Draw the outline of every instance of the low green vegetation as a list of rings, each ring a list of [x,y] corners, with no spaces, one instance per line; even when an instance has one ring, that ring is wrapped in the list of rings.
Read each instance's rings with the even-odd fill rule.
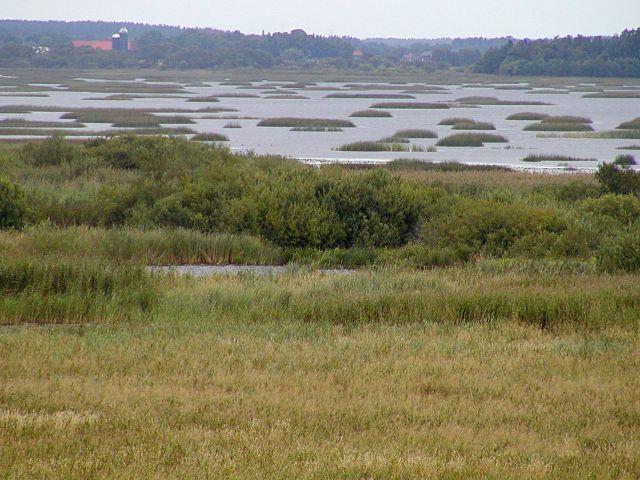
[[[626,146],[618,147],[619,150],[640,150],[640,145],[630,145]]]
[[[616,165],[624,167],[629,167],[635,165],[637,165],[637,161],[633,155],[625,154],[626,155],[621,155],[617,156],[613,163]]]
[[[238,129],[243,127],[242,126],[239,122],[227,122],[224,126],[224,128],[234,129]]]
[[[297,132],[340,132],[344,130],[342,128],[334,127],[295,127],[290,129],[290,131]]]
[[[431,130],[421,129],[404,129],[396,132],[391,138],[405,138],[409,139],[424,138],[437,138],[437,134]]]
[[[372,117],[389,118],[393,117],[391,113],[386,111],[381,111],[370,109],[366,109],[368,110],[364,110],[353,112],[349,117]]]
[[[371,109],[450,109],[449,105],[444,103],[436,103],[414,102],[383,102],[381,103],[377,103],[370,106]]]
[[[526,93],[530,94],[551,95],[565,94],[569,94],[569,90],[555,89],[536,89],[538,90],[533,90]]]
[[[71,137],[77,136],[80,137],[103,137],[125,135],[133,134],[142,136],[145,135],[187,135],[197,133],[189,127],[160,127],[146,126],[142,128],[112,129],[99,130],[81,129],[78,128],[69,130],[58,128],[54,129],[32,128],[6,128],[0,129],[0,136],[8,137],[23,136],[46,137],[57,135]]]
[[[523,162],[541,162],[545,161],[566,162],[596,162],[598,159],[588,158],[582,158],[559,155],[531,154],[522,159]]]
[[[519,120],[538,121],[543,120],[549,116],[548,114],[533,112],[524,112],[520,113],[513,114],[507,117],[507,120],[516,120],[521,121]]]
[[[257,125],[261,127],[287,127],[291,128],[302,127],[324,127],[347,128],[351,128],[356,126],[352,122],[347,120],[333,119],[307,118],[283,117],[285,118],[269,118],[260,121]]]
[[[482,147],[486,143],[507,143],[508,139],[504,136],[492,134],[462,133],[458,134],[454,134],[446,137],[438,141],[436,145],[438,146],[451,147]]]
[[[589,124],[593,123],[591,119],[586,117],[572,116],[568,116],[565,115],[561,116],[548,116],[542,119],[540,123],[570,123],[585,124]]]
[[[634,139],[632,140],[640,139],[640,129],[636,129],[632,130],[615,130],[592,132],[583,132],[565,133],[559,138],[580,138],[603,139]],[[540,137],[544,138],[558,138],[558,136],[554,134],[549,134]]]

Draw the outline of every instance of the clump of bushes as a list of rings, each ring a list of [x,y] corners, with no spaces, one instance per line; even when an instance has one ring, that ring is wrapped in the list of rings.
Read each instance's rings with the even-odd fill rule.
[[[601,165],[596,173],[596,178],[601,185],[602,189],[605,193],[610,193],[624,195],[640,195],[640,172],[636,172],[627,167],[605,162]]]
[[[624,167],[629,167],[637,164],[634,155],[625,154],[617,156],[613,163],[616,165]]]
[[[41,142],[32,142],[25,144],[20,153],[22,160],[36,166],[58,166],[64,163],[69,163],[77,159],[80,154],[78,148],[66,141],[63,135],[55,134]]]
[[[626,230],[616,233],[610,238],[602,243],[596,254],[596,258],[597,264],[600,270],[608,272],[624,271],[629,272],[635,272],[640,271],[640,243],[638,240],[640,237],[640,229],[637,225]]]
[[[24,226],[27,212],[27,206],[24,191],[17,185],[4,178],[0,177],[0,229],[15,228],[20,228]]]
[[[455,147],[482,147],[486,143],[507,143],[508,139],[501,135],[487,134],[462,133],[448,136],[438,141],[436,145],[438,146]]]

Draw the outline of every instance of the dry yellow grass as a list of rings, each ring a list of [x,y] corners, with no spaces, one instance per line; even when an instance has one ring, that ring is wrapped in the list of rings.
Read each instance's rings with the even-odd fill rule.
[[[212,293],[209,305],[200,302],[185,316],[175,314],[180,305],[144,325],[35,328],[15,327],[0,329],[0,476],[4,478],[274,478],[361,479],[454,478],[638,478],[640,474],[640,340],[634,328],[607,327],[582,334],[569,327],[550,333],[530,325],[497,321],[490,324],[425,324],[340,326],[326,322],[273,322],[266,308],[260,321],[242,321],[211,315],[217,298]],[[196,285],[200,297],[219,282],[215,278]],[[224,280],[226,286],[244,281]]]

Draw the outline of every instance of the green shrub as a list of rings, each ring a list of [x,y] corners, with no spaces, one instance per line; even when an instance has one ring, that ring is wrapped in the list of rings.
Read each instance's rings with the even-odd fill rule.
[[[27,206],[24,192],[20,187],[5,179],[0,176],[0,229],[15,228],[20,228],[24,226],[27,209]]]
[[[633,155],[627,154],[623,154],[625,155],[621,155],[617,156],[613,163],[616,165],[623,167],[628,167],[634,165],[638,164],[637,163]]]
[[[37,166],[58,166],[64,163],[70,163],[77,159],[80,155],[80,150],[77,146],[65,141],[64,136],[55,134],[42,142],[30,142],[24,145],[21,151],[21,157],[27,163]]]
[[[605,162],[601,165],[596,173],[596,179],[600,182],[603,192],[626,195],[632,194],[635,195],[640,195],[640,172],[635,172],[629,168],[621,167],[612,163],[610,164]]]
[[[597,263],[600,270],[608,272],[624,271],[629,272],[636,272],[640,270],[640,243],[638,240],[640,237],[640,228],[636,226],[627,230],[615,234],[601,245],[596,254]]]
[[[583,207],[588,211],[594,214],[608,216],[624,224],[628,224],[640,220],[640,199],[630,195],[618,195],[608,194],[601,197],[587,200],[583,203]]]
[[[553,255],[558,249],[562,249],[563,235],[568,229],[568,223],[555,212],[548,209],[521,204],[505,203],[492,200],[471,201],[466,200],[459,203],[449,212],[432,222],[424,223],[420,236],[427,246],[453,248],[464,258],[468,258],[472,255],[481,254],[500,257],[510,252],[536,256]]]

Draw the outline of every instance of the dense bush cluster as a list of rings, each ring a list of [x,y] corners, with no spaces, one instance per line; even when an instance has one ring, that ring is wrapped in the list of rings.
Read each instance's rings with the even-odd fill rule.
[[[21,227],[27,219],[35,223],[45,222],[61,226],[137,227],[144,230],[184,228],[195,232],[253,235],[283,250],[283,259],[316,258],[320,263],[339,264],[341,258],[348,264],[402,262],[423,266],[445,265],[481,257],[552,258],[597,258],[602,269],[612,269],[606,258],[622,269],[635,269],[633,255],[624,261],[619,258],[620,249],[631,249],[628,239],[640,224],[640,174],[625,166],[603,164],[597,175],[600,184],[573,181],[526,190],[505,191],[464,183],[454,189],[420,180],[421,176],[436,171],[465,172],[465,168],[432,168],[427,164],[399,161],[384,168],[311,167],[278,157],[238,156],[221,147],[177,138],[128,136],[93,140],[75,145],[58,138],[6,151],[4,160],[13,174],[0,184],[2,227]]]

